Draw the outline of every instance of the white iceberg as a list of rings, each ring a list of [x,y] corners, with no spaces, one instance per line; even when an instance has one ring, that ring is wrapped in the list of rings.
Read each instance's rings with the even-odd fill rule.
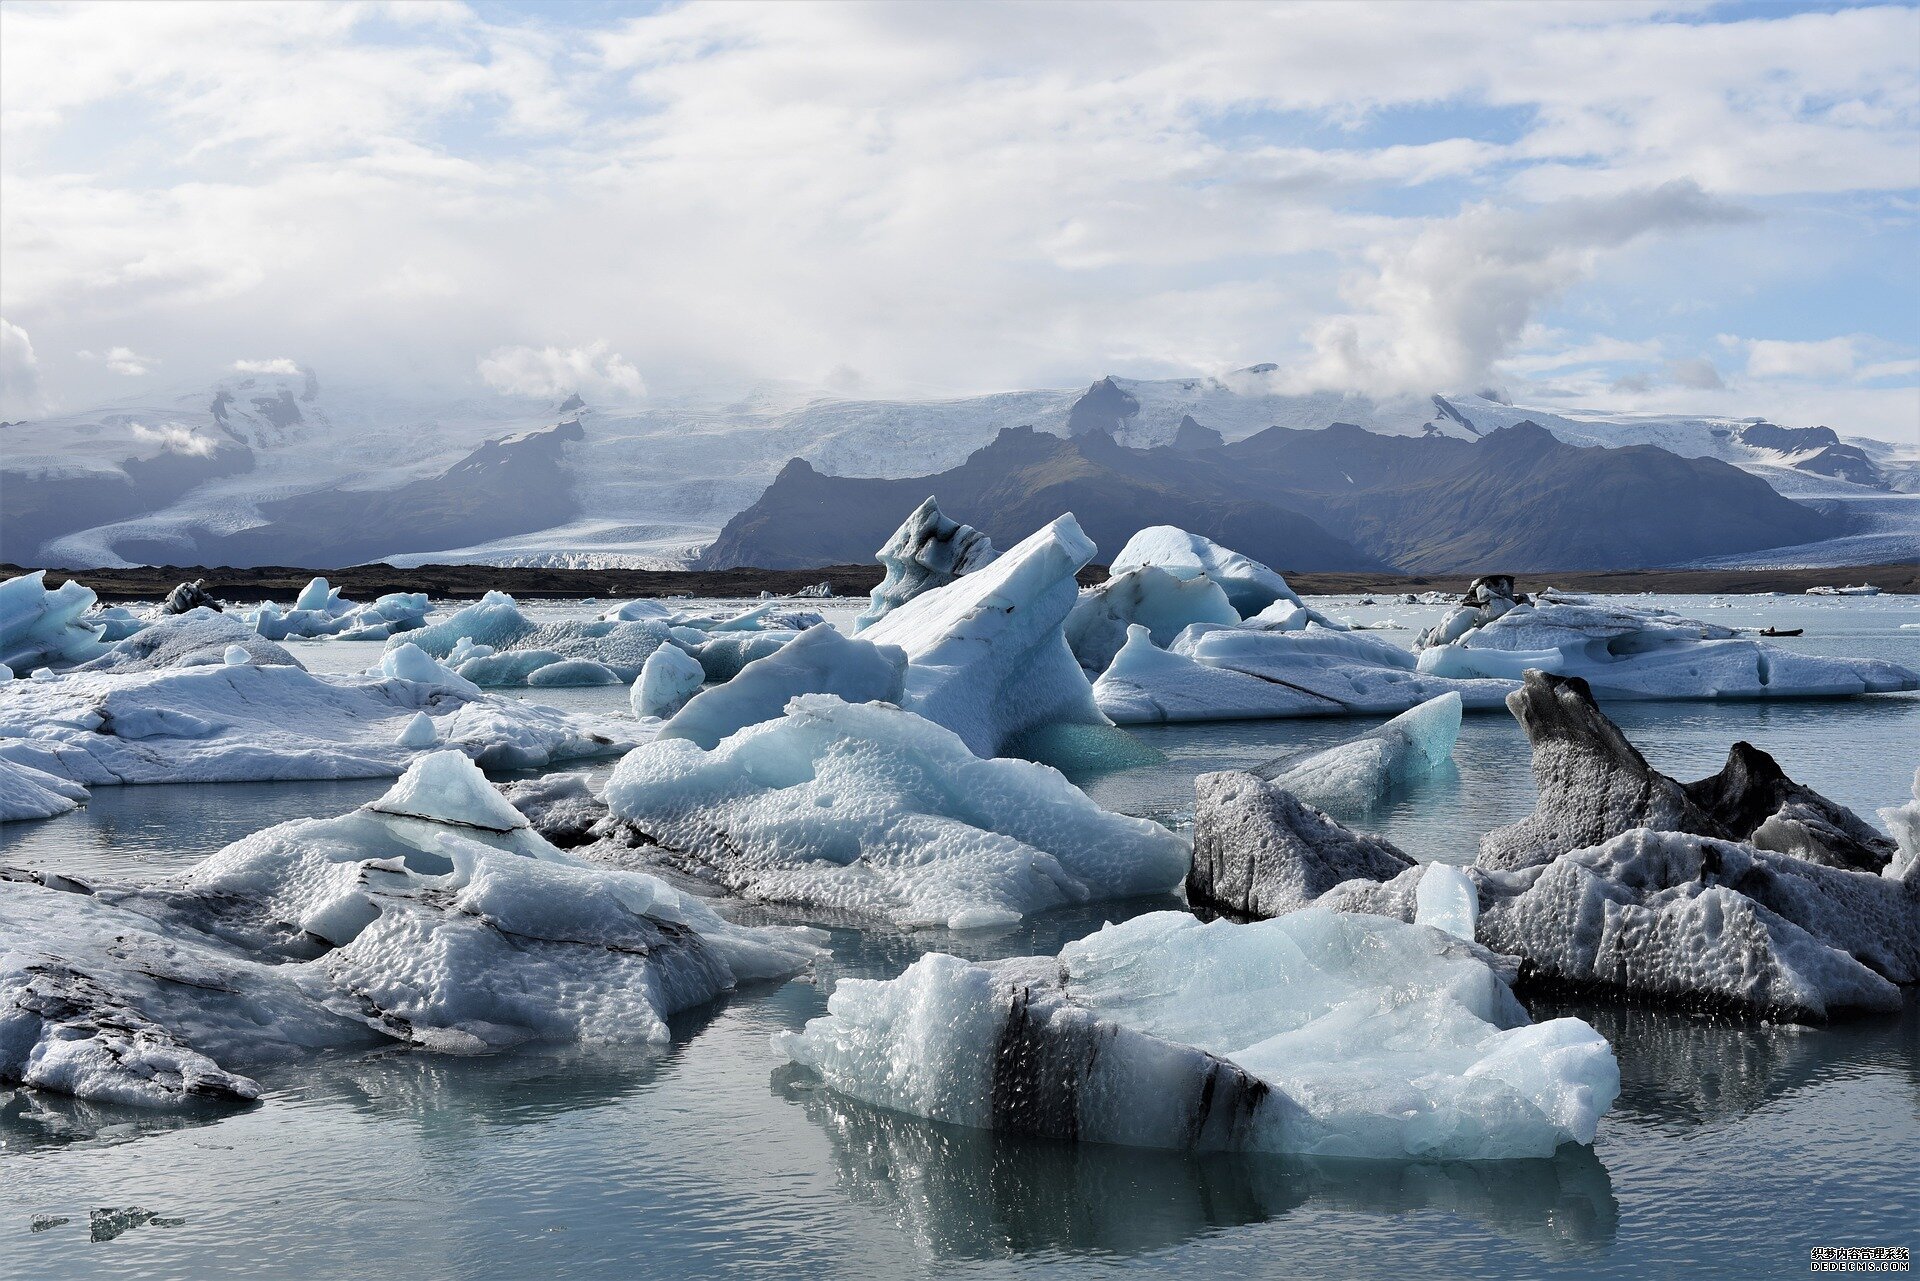
[[[814,1070],[830,1088],[880,1106],[963,1126],[1140,1147],[1249,1150],[1382,1159],[1477,1160],[1550,1156],[1562,1143],[1588,1143],[1619,1090],[1619,1070],[1606,1040],[1579,1019],[1532,1024],[1503,981],[1466,944],[1428,926],[1309,910],[1257,924],[1203,923],[1183,913],[1153,913],[1104,929],[1050,957],[980,964],[931,953],[893,981],[843,979],[829,1000],[829,1015],[774,1038],[775,1051]]]
[[[660,728],[659,739],[686,739],[705,749],[713,749],[721,740],[743,728],[781,717],[791,699],[802,694],[830,694],[850,703],[880,702],[897,703],[901,700],[907,660],[899,648],[846,637],[824,623],[803,632],[774,653],[749,663],[731,681],[698,692]]]
[[[323,1048],[393,1044],[456,1052],[487,1051],[530,1041],[667,1041],[666,1017],[719,996],[741,982],[787,977],[818,954],[808,931],[737,927],[650,875],[584,866],[545,842],[460,753],[422,758],[384,797],[344,817],[283,823],[231,845],[174,880],[150,886],[96,884],[11,871],[0,880],[0,1028],[0,1079],[104,1101],[166,1106],[192,1096],[249,1100],[261,1091],[242,1071]]]
[[[913,714],[882,703],[849,704],[829,694],[794,698],[783,717],[739,731],[708,752],[684,738],[651,742],[623,757],[603,793],[612,813],[661,846],[662,863],[749,898],[904,926],[943,925],[958,929],[1014,922],[1032,913],[1067,904],[1171,891],[1183,880],[1190,858],[1185,841],[1154,822],[1106,812],[1054,770],[1028,761],[977,758],[953,732]]]
[[[88,790],[64,777],[0,757],[0,823],[46,818],[70,812],[87,799]]]
[[[1528,669],[1584,678],[1601,699],[1688,699],[1841,696],[1920,689],[1920,672],[1882,660],[1807,655],[1734,634],[1729,628],[1668,614],[1625,606],[1545,597],[1531,604],[1517,604],[1487,621],[1457,629],[1454,620],[1475,618],[1485,607],[1465,607],[1440,628],[1418,658],[1421,673],[1442,677],[1518,679]]]
[[[1157,526],[1140,529],[1114,557],[1108,569],[1116,575],[1144,566],[1156,566],[1184,580],[1205,576],[1220,586],[1242,618],[1255,616],[1281,600],[1299,608],[1305,605],[1279,573],[1237,552],[1227,549],[1204,537],[1172,526]]]
[[[901,605],[862,632],[862,640],[901,647],[909,659],[903,706],[957,733],[977,756],[996,756],[1024,732],[1052,724],[1108,725],[1061,629],[1079,596],[1075,575],[1096,550],[1070,515],[1065,515],[1028,537],[987,566]]]
[[[630,692],[631,709],[637,718],[665,718],[673,715],[700,690],[705,680],[704,669],[695,657],[672,645],[663,646],[648,657]]]
[[[1911,800],[1901,806],[1881,808],[1877,812],[1894,836],[1897,851],[1881,874],[1894,879],[1920,881],[1920,769],[1916,769]]]
[[[270,640],[326,637],[357,640],[381,640],[423,627],[431,606],[425,593],[388,593],[370,603],[356,604],[343,599],[339,588],[331,586],[325,577],[314,577],[301,592],[290,610],[284,611],[274,602],[265,602],[242,615],[247,624]]]
[[[1237,625],[1241,619],[1219,586],[1203,574],[1185,580],[1155,566],[1144,566],[1114,575],[1101,584],[1083,590],[1063,626],[1068,642],[1083,669],[1094,677],[1103,672],[1126,642],[1130,625],[1145,626],[1154,645],[1169,646],[1187,626],[1197,623]]]
[[[267,666],[302,666],[285,647],[261,637],[235,617],[203,606],[182,613],[162,616],[76,670],[80,672],[128,674],[226,663],[235,648],[245,654],[248,663]]]
[[[1253,771],[1310,804],[1360,811],[1382,803],[1403,787],[1450,763],[1462,720],[1462,700],[1457,692],[1447,692],[1393,718],[1376,729],[1335,746],[1274,761]]]
[[[0,582],[0,664],[14,671],[31,671],[42,666],[67,666],[84,663],[103,654],[108,649],[102,638],[105,626],[87,621],[86,616],[96,603],[95,592],[70,578],[57,589],[48,590],[44,584],[45,570],[38,570]]]
[[[869,606],[855,619],[855,632],[865,629],[894,609],[925,592],[943,586],[992,560],[995,553],[989,538],[976,529],[943,516],[931,495],[905,520],[876,555],[885,570],[884,580],[871,591]]]
[[[1516,684],[1506,680],[1458,680],[1419,673],[1410,652],[1363,634],[1311,628],[1304,631],[1273,631],[1205,626],[1189,627],[1166,651],[1154,646],[1145,628],[1134,627],[1125,646],[1092,687],[1099,709],[1118,724],[1397,713],[1450,692],[1458,693],[1467,708],[1495,707]]]
[[[670,641],[669,624],[663,619],[567,621],[540,626],[527,617],[508,594],[493,591],[444,620],[388,641],[390,647],[411,643],[433,657],[447,659],[460,676],[481,686],[544,686],[625,683],[637,678],[647,657]]]

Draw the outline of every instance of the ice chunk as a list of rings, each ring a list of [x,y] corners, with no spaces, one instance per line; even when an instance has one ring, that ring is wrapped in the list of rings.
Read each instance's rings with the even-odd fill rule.
[[[1619,1071],[1606,1041],[1578,1019],[1532,1025],[1503,982],[1467,946],[1438,931],[1387,920],[1309,910],[1258,924],[1202,923],[1180,912],[1143,915],[1068,946],[1059,956],[979,965],[932,953],[894,981],[842,980],[829,1002],[829,1015],[773,1039],[777,1051],[817,1072],[831,1088],[888,1108],[964,1125],[1049,1137],[1149,1147],[1250,1149],[1370,1158],[1475,1160],[1547,1156],[1564,1142],[1588,1143],[1619,1089]]]
[[[728,681],[735,677],[750,663],[774,653],[797,637],[799,633],[789,631],[733,632],[708,637],[694,629],[681,627],[674,629],[674,641],[687,647],[698,660],[708,681]]]
[[[739,731],[708,752],[681,738],[652,742],[623,757],[604,793],[612,812],[664,847],[667,863],[743,896],[908,926],[939,925],[961,928],[1010,922],[1046,908],[1098,899],[1169,891],[1180,883],[1189,863],[1186,842],[1157,824],[1104,811],[1053,769],[1027,761],[978,759],[954,733],[908,712],[882,703],[850,704],[827,694],[794,698],[785,716]]]
[[[1895,844],[1859,816],[1786,776],[1772,756],[1748,743],[1735,742],[1720,773],[1682,786],[1690,799],[1718,822],[1729,835],[1738,836],[1759,846],[1831,866],[1878,873],[1895,854]]]
[[[113,606],[95,610],[87,616],[86,623],[101,628],[101,639],[109,645],[126,639],[145,627],[152,621],[153,615],[138,613],[126,606]]]
[[[1413,860],[1385,839],[1352,832],[1283,789],[1244,771],[1226,771],[1201,775],[1196,781],[1193,860],[1186,887],[1191,903],[1242,917],[1272,918],[1305,907],[1338,884],[1356,878],[1383,882],[1416,865]]]
[[[1601,699],[1688,699],[1835,696],[1920,689],[1920,673],[1887,661],[1806,655],[1735,635],[1731,629],[1659,612],[1544,596],[1531,605],[1517,605],[1484,623],[1475,622],[1479,607],[1454,615],[1468,620],[1464,631],[1451,620],[1430,636],[1418,662],[1421,673],[1457,678],[1518,678],[1528,669],[1584,678]]]
[[[204,579],[179,583],[169,591],[160,608],[163,614],[180,615],[202,608],[222,613],[223,605],[207,587]]]
[[[1189,624],[1200,623],[1238,625],[1239,617],[1218,585],[1204,575],[1183,579],[1155,566],[1144,566],[1113,576],[1105,582],[1082,591],[1064,626],[1066,637],[1083,669],[1096,676],[1105,669],[1126,641],[1130,624],[1145,626],[1154,645],[1168,646]]]
[[[791,699],[802,694],[831,694],[851,703],[878,701],[896,703],[901,700],[907,659],[899,648],[844,636],[825,624],[809,629],[772,654],[749,663],[731,681],[696,693],[660,730],[660,739],[687,739],[708,750],[741,728],[780,717]]]
[[[423,712],[415,714],[407,723],[395,740],[400,747],[419,749],[434,746],[438,741],[438,733],[430,716]]]
[[[928,591],[943,586],[990,561],[995,554],[990,540],[979,531],[943,516],[931,495],[905,520],[876,555],[886,572],[882,582],[870,592],[870,604],[855,621],[855,632],[865,629],[895,608]]]
[[[1280,574],[1252,559],[1205,538],[1171,526],[1155,526],[1139,530],[1114,557],[1109,568],[1115,576],[1142,566],[1156,566],[1184,580],[1204,576],[1217,583],[1242,618],[1250,618],[1280,601],[1305,606]]]
[[[322,611],[340,600],[339,590],[331,587],[326,578],[316,576],[305,586],[296,599],[293,608],[298,611]]]
[[[616,607],[612,607],[602,613],[601,618],[608,621],[639,621],[651,619],[667,620],[675,616],[675,611],[659,600],[642,598],[630,601]]]
[[[569,687],[614,685],[624,683],[620,675],[604,665],[589,659],[575,658],[551,662],[536,668],[527,675],[526,684],[532,687]]]
[[[649,656],[632,688],[630,698],[632,710],[637,717],[671,717],[699,691],[706,677],[698,660],[672,644],[662,647]]]
[[[383,639],[422,627],[430,606],[425,593],[388,593],[369,604],[357,605],[343,599],[340,590],[331,586],[325,578],[316,577],[303,589],[289,612],[270,601],[244,613],[246,623],[268,639],[333,637],[364,640]]]
[[[49,590],[44,585],[45,570],[38,570],[0,582],[0,662],[15,670],[28,670],[45,665],[67,666],[87,662],[107,651],[101,636],[105,628],[83,618],[96,604],[95,593],[76,580],[70,578],[57,589]]]
[[[252,662],[252,655],[243,645],[233,644],[228,646],[223,653],[223,662],[231,665],[246,664]]]
[[[88,798],[88,790],[64,777],[0,757],[0,822],[6,822],[47,818],[71,811]]]
[[[182,614],[163,616],[83,666],[83,671],[124,674],[225,663],[228,652],[235,647],[243,649],[252,665],[301,666],[287,649],[254,633],[241,619],[202,607]]]
[[[320,1049],[389,1043],[469,1053],[533,1040],[666,1041],[668,1015],[723,994],[739,982],[791,976],[818,954],[810,931],[737,927],[650,875],[581,866],[538,837],[462,755],[448,751],[420,759],[384,798],[344,817],[279,824],[231,845],[172,882],[155,886],[80,884],[52,877],[0,876],[0,935],[15,946],[0,958],[0,1078],[95,1099],[165,1105],[194,1095],[246,1100],[260,1091],[239,1069]]]
[[[482,698],[482,693],[478,686],[456,674],[411,643],[404,643],[395,649],[390,649],[383,654],[377,671],[389,678],[445,687],[471,699]]]
[[[1916,769],[1911,800],[1901,806],[1882,808],[1877,813],[1893,832],[1898,850],[1881,873],[1891,879],[1920,883],[1920,769]]]
[[[1428,863],[1424,869],[1415,892],[1415,923],[1430,925],[1469,942],[1475,941],[1479,906],[1479,891],[1463,869],[1444,863]]]
[[[1069,514],[1029,536],[989,565],[905,603],[863,631],[862,639],[901,647],[909,657],[904,706],[956,732],[974,753],[992,757],[1023,732],[1048,723],[1108,724],[1061,630],[1078,597],[1075,572],[1091,558],[1095,548]]]
[[[1168,651],[1157,648],[1144,628],[1131,629],[1127,643],[1093,687],[1099,707],[1118,724],[1295,717],[1400,712],[1449,692],[1459,693],[1466,708],[1495,706],[1515,684],[1507,681],[1458,681],[1420,675],[1412,670],[1413,656],[1389,643],[1354,632],[1333,632],[1315,627],[1302,632],[1280,632],[1198,625],[1186,629]]]
[[[1271,762],[1253,771],[1310,804],[1359,811],[1379,804],[1407,785],[1450,763],[1462,720],[1462,700],[1457,692],[1447,692],[1391,719],[1377,729],[1332,747]]]

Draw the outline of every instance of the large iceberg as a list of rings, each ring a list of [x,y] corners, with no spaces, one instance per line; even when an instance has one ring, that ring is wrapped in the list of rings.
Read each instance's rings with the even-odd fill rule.
[[[896,647],[846,637],[824,623],[804,632],[772,654],[749,663],[730,681],[698,692],[660,728],[659,739],[686,739],[705,749],[712,749],[723,739],[744,727],[779,718],[792,698],[804,694],[830,694],[852,703],[901,701],[907,661],[904,653]]]
[[[1403,787],[1451,763],[1453,750],[1462,722],[1462,701],[1458,692],[1448,692],[1421,704],[1369,732],[1333,746],[1271,761],[1253,771],[1309,804],[1359,811],[1382,803]]]
[[[274,602],[264,602],[243,615],[248,625],[269,639],[332,637],[353,640],[385,640],[395,634],[421,628],[430,609],[426,593],[388,593],[371,602],[357,605],[342,598],[340,589],[331,585],[325,577],[314,577],[301,592],[290,610],[283,611]]]
[[[1542,597],[1531,604],[1517,603],[1488,618],[1488,603],[1465,605],[1426,637],[1418,660],[1421,673],[1452,678],[1518,678],[1528,669],[1584,678],[1601,699],[1688,699],[1841,696],[1920,689],[1920,672],[1882,660],[1807,655],[1735,634],[1731,629],[1666,613],[1566,597]]]
[[[1619,1071],[1606,1040],[1575,1018],[1532,1024],[1501,978],[1465,943],[1425,926],[1311,910],[1255,924],[1203,923],[1183,913],[1153,913],[1102,930],[1050,957],[975,964],[938,953],[925,956],[894,981],[843,980],[830,997],[828,1016],[773,1039],[777,1052],[817,1072],[830,1088],[887,1108],[961,1125],[1054,1138],[1161,1148],[1238,1149],[1364,1158],[1471,1160],[1549,1156],[1563,1143],[1588,1143],[1619,1090]]]
[[[1356,879],[1387,881],[1417,864],[1386,839],[1351,831],[1281,787],[1242,770],[1202,774],[1197,780],[1192,864],[1186,886],[1189,904],[1213,912],[1254,919],[1278,917],[1310,905],[1337,885]]]
[[[86,662],[104,653],[103,627],[84,618],[96,603],[95,593],[73,578],[51,591],[44,586],[45,570],[38,570],[0,582],[0,666],[22,674],[43,667],[63,667]]]
[[[708,751],[683,738],[648,743],[622,758],[604,792],[612,813],[652,844],[658,863],[757,901],[787,903],[830,914],[907,926],[943,925],[956,929],[1011,923],[1031,913],[1067,904],[1172,891],[1187,873],[1187,843],[1158,824],[1105,811],[1053,769],[1023,760],[978,758],[953,731],[884,703],[850,704],[829,694],[794,698],[783,717],[739,731]]]
[[[411,647],[387,655],[386,671],[369,677],[315,676],[233,618],[200,610],[146,628],[89,667],[45,681],[19,682],[0,701],[0,757],[87,785],[376,777],[400,775],[429,741],[458,749],[489,768],[529,769],[622,751],[634,743],[633,722],[561,712],[516,699],[484,694]],[[245,646],[274,652],[235,664],[224,660],[234,631],[246,637]],[[413,728],[418,714],[428,716],[435,737],[428,741]]]
[[[930,590],[940,587],[992,560],[995,553],[989,538],[975,528],[949,519],[940,512],[934,498],[929,496],[900,526],[876,555],[885,571],[884,580],[871,591],[869,605],[855,620],[855,631],[863,630],[897,607]]]
[[[990,564],[897,607],[861,633],[864,641],[901,647],[909,659],[903,706],[957,733],[977,756],[998,756],[1022,733],[1052,724],[1109,725],[1061,629],[1078,598],[1076,572],[1091,559],[1095,549],[1069,513],[1033,534]]]
[[[1154,526],[1137,531],[1110,563],[1110,572],[1116,576],[1144,566],[1155,566],[1185,581],[1205,576],[1220,587],[1241,617],[1250,618],[1280,601],[1305,609],[1304,603],[1279,573],[1242,554],[1223,547],[1206,538],[1172,526]]]
[[[1241,620],[1220,587],[1203,574],[1185,580],[1155,566],[1144,566],[1117,574],[1102,583],[1082,591],[1064,626],[1068,642],[1083,669],[1094,677],[1101,673],[1125,644],[1131,624],[1145,627],[1153,644],[1164,647],[1171,644],[1187,626],[1197,623],[1237,625]]]
[[[818,952],[808,931],[738,927],[650,875],[585,866],[546,843],[461,754],[425,756],[384,797],[344,817],[283,823],[245,838],[172,880],[150,885],[93,883],[47,874],[0,870],[0,1079],[100,1101],[166,1106],[193,1097],[252,1100],[261,1088],[242,1072],[319,1049],[394,1044],[453,1052],[487,1051],[530,1041],[666,1041],[666,1017],[754,980],[784,978],[805,967]]]
[[[1506,680],[1458,680],[1421,674],[1410,652],[1358,632],[1339,632],[1313,627],[1298,631],[1196,625],[1185,629],[1168,650],[1155,646],[1146,628],[1131,627],[1126,644],[1093,686],[1098,707],[1117,724],[1396,713],[1454,691],[1468,708],[1496,707],[1515,684]]]

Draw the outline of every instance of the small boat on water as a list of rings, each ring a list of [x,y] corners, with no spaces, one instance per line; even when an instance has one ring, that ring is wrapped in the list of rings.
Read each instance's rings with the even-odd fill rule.
[[[1771,627],[1767,627],[1760,630],[1758,634],[1763,637],[1795,637],[1803,634],[1804,628],[1784,629],[1778,629]]]

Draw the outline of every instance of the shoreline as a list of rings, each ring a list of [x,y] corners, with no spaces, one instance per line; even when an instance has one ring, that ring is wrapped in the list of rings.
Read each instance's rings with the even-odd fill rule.
[[[566,569],[472,565],[426,565],[405,570],[378,564],[339,568],[163,566],[90,570],[46,569],[49,587],[76,578],[106,599],[158,600],[180,582],[204,579],[215,596],[235,602],[293,597],[314,575],[324,576],[348,598],[361,600],[396,591],[424,591],[435,598],[468,599],[498,589],[520,598],[754,597],[764,590],[784,597],[824,581],[841,597],[866,595],[882,578],[881,566],[870,563],[787,570],[662,571],[626,569]],[[1819,569],[1550,571],[1514,574],[1519,589],[1530,592],[1551,586],[1575,592],[1735,595],[1775,593],[1802,594],[1811,586],[1872,583],[1888,594],[1920,594],[1920,564],[1890,564]],[[1291,586],[1302,595],[1395,594],[1434,591],[1463,593],[1475,575],[1446,573],[1410,575],[1283,571]],[[1079,575],[1083,585],[1103,580],[1105,567],[1090,565]],[[0,563],[0,580],[32,571]]]

